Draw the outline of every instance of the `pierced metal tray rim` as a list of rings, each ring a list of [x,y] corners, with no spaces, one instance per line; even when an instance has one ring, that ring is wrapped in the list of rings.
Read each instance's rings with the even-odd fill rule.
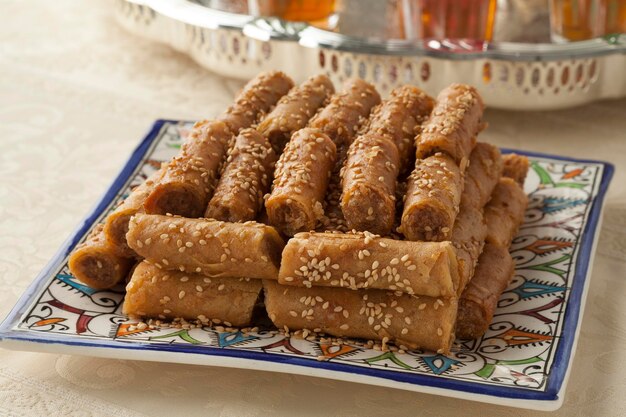
[[[322,29],[300,22],[289,22],[278,18],[255,17],[250,15],[238,14],[213,9],[190,0],[126,0],[130,2],[145,5],[157,12],[173,19],[195,26],[208,29],[228,29],[241,31],[248,37],[263,41],[275,40],[296,42],[305,47],[333,49],[346,52],[365,53],[381,55],[424,56],[455,60],[492,59],[515,61],[538,61],[561,60],[617,54],[626,54],[626,34],[615,34],[589,40],[566,43],[531,43],[497,42],[488,43],[482,50],[455,52],[437,49],[428,45],[434,41],[417,43],[407,40],[384,40],[368,39],[345,35]],[[459,46],[463,46],[463,41],[458,41]],[[443,40],[444,47],[449,47]]]

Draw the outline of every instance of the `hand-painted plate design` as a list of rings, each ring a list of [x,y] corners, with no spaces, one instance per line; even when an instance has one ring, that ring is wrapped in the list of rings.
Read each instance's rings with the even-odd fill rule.
[[[525,222],[511,246],[516,265],[516,276],[500,300],[494,321],[482,339],[469,341],[459,340],[451,356],[415,351],[404,353],[384,352],[355,345],[336,346],[263,331],[255,333],[221,332],[211,328],[177,329],[170,328],[136,329],[121,312],[123,289],[100,291],[81,285],[67,269],[67,253],[131,190],[176,153],[191,126],[190,122],[158,121],[140,145],[96,209],[32,285],[0,328],[3,345],[10,348],[67,352],[119,357],[242,367],[306,374],[382,385],[524,407],[551,409],[558,407],[577,333],[602,201],[613,171],[612,166],[602,163],[527,153],[532,162],[525,188],[530,197]],[[179,353],[202,354],[206,360],[198,361],[197,355],[188,355],[188,361]],[[142,350],[153,354],[142,355]]]

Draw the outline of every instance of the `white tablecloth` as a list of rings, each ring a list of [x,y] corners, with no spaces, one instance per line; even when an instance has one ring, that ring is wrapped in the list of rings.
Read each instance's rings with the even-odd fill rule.
[[[87,212],[96,202],[155,118],[194,119],[216,115],[229,103],[240,82],[218,78],[169,48],[134,37],[117,26],[112,17],[110,1],[36,1],[0,0],[0,259],[0,319],[6,315],[19,296]],[[468,416],[500,415],[527,416],[540,414],[535,412],[329,380],[252,371],[0,350],[0,415],[137,416],[207,415],[232,416],[438,416],[452,414]],[[625,416],[626,410],[626,304],[626,170],[626,100],[622,99],[561,111],[534,113],[489,110],[486,117],[490,125],[483,138],[498,145],[614,162],[617,169],[608,198],[605,220],[594,267],[579,341],[564,405],[554,416]]]

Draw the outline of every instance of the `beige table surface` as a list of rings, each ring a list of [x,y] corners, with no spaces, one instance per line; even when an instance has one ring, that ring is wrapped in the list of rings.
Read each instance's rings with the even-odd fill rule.
[[[40,1],[0,0],[0,247],[0,319],[6,315],[23,291],[102,194],[154,119],[161,117],[191,119],[213,116],[223,109],[241,83],[216,77],[176,52],[129,35],[113,22],[110,1]],[[135,416],[314,416],[487,416],[491,415],[530,416],[542,413],[329,380],[261,372],[0,350],[0,415]],[[487,115],[490,126],[483,139],[503,146],[611,161],[617,169],[608,198],[606,214],[592,276],[580,338],[563,407],[552,416],[626,416],[626,318],[626,163],[626,100],[622,99],[561,111],[534,113],[518,113],[490,110]]]

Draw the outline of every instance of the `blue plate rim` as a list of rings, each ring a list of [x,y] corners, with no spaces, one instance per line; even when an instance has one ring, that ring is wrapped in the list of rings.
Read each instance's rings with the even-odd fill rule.
[[[590,260],[592,256],[596,230],[599,223],[606,194],[615,169],[611,163],[595,160],[583,159],[505,148],[501,148],[502,152],[558,160],[603,165],[603,171],[597,193],[592,203],[582,237],[576,262],[576,269],[561,332],[561,340],[557,348],[548,377],[546,389],[542,391],[530,390],[523,387],[509,387],[455,380],[426,375],[403,373],[392,371],[361,367],[329,361],[325,362],[283,355],[205,347],[170,344],[142,344],[113,340],[75,340],[70,336],[60,336],[43,333],[16,331],[12,329],[18,319],[47,282],[51,271],[57,267],[90,227],[102,214],[117,195],[137,167],[165,124],[178,124],[184,121],[158,118],[134,150],[125,165],[91,212],[79,225],[29,286],[0,326],[0,341],[15,341],[90,347],[103,347],[133,351],[140,350],[149,350],[217,356],[286,364],[309,368],[323,369],[335,372],[365,375],[418,386],[424,386],[481,395],[522,400],[543,401],[558,401],[560,391],[563,387],[574,348],[581,309],[581,299],[589,277]]]

